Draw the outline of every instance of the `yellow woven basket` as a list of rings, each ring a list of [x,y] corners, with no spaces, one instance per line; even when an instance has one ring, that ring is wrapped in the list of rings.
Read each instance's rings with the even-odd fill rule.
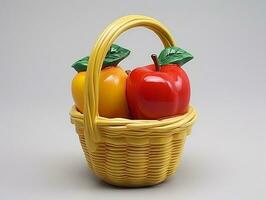
[[[154,185],[164,181],[175,172],[179,164],[182,151],[186,137],[190,132],[196,117],[195,109],[191,106],[186,114],[176,117],[160,120],[133,120],[121,118],[106,118],[99,116],[98,112],[99,86],[99,75],[103,61],[111,45],[117,38],[121,34],[127,30],[136,27],[145,27],[151,30],[157,34],[163,43],[165,47],[175,46],[174,39],[166,28],[158,21],[150,17],[135,15],[129,15],[121,18],[115,21],[104,30],[98,39],[91,53],[86,74],[84,115],[77,111],[74,105],[70,111],[71,121],[75,126],[87,161],[89,166],[94,173],[103,180],[114,185],[128,187],[136,187]]]

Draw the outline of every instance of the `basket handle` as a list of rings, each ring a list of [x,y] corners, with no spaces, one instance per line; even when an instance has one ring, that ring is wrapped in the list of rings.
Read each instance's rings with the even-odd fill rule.
[[[138,15],[129,15],[118,19],[109,25],[102,33],[99,37],[94,46],[91,53],[86,74],[85,88],[84,99],[85,104],[84,107],[84,126],[85,124],[84,134],[86,142],[88,148],[94,149],[95,145],[95,142],[99,141],[100,136],[96,126],[96,120],[99,115],[98,113],[99,91],[99,78],[102,64],[106,55],[112,44],[121,34],[129,29],[136,27],[144,27],[149,29],[156,33],[161,40],[165,47],[175,46],[174,40],[168,29],[158,21],[150,17]]]

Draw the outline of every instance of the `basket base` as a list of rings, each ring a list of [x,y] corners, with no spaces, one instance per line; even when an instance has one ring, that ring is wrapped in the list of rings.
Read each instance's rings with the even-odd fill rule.
[[[88,152],[85,141],[84,135],[80,134],[79,135],[80,142],[85,156],[85,157],[87,161],[88,167],[98,178],[107,184],[118,187],[132,188],[153,186],[161,183],[168,179],[171,175],[173,175],[178,167],[180,162],[179,158],[180,158],[179,154],[181,154],[182,149],[181,151],[183,144],[184,146],[185,139],[181,140],[180,147],[180,152],[174,156],[176,156],[176,159],[172,160],[174,161],[172,167],[168,168],[171,170],[164,170],[165,173],[160,174],[159,176],[153,177],[143,177],[139,175],[137,175],[137,171],[134,177],[127,176],[125,173],[123,177],[118,178],[115,173],[114,175],[105,173],[105,170],[102,170],[96,162],[92,162],[93,157],[98,157],[97,154],[95,155]],[[77,130],[78,134],[84,131],[82,130]]]
[[[84,137],[80,136],[80,141],[82,145],[82,148],[84,152],[84,155],[87,161],[88,167],[93,173],[95,175],[96,175],[98,179],[106,184],[117,187],[130,188],[146,187],[150,187],[156,185],[157,185],[167,180],[169,176],[171,176],[174,172],[166,174],[165,175],[154,179],[149,179],[141,178],[135,179],[131,178],[118,179],[104,175],[98,174],[94,169],[93,171],[93,166],[90,160],[90,155],[87,150],[85,145],[85,141]],[[178,168],[179,162],[177,162],[176,168]]]
[[[148,141],[150,143],[136,144],[134,140],[129,140],[126,142],[117,143],[116,139],[111,140],[112,137],[103,134],[102,138],[106,139],[97,143],[97,148],[92,151],[87,147],[84,132],[84,125],[83,116],[79,112],[76,117],[72,117],[71,120],[75,125],[78,136],[89,168],[99,179],[108,184],[119,187],[135,188],[138,187],[146,187],[156,185],[162,183],[174,174],[180,163],[180,160],[187,134],[190,132],[191,128],[189,125],[186,129],[174,132],[170,135],[165,134],[159,137],[154,137]],[[72,113],[77,113],[78,112],[72,109]]]
[[[136,188],[147,187],[151,187],[162,183],[168,180],[166,179],[155,182],[127,182],[117,181],[117,182],[112,180],[99,178],[105,183],[103,184],[107,184],[114,187],[127,188]]]
[[[94,175],[96,175],[99,179],[107,184],[118,187],[132,188],[153,186],[161,183],[165,181],[171,176],[174,174],[180,163],[180,159],[176,159],[173,166],[171,170],[169,170],[162,174],[153,178],[151,177],[144,177],[140,176],[130,177],[125,176],[121,178],[122,177],[119,178],[114,175],[103,173],[105,171],[103,171],[97,168],[100,166],[95,165],[91,160],[91,155],[87,150],[85,142],[85,138],[81,135],[79,135],[81,145],[84,152],[84,155],[87,161],[88,168],[92,171]]]

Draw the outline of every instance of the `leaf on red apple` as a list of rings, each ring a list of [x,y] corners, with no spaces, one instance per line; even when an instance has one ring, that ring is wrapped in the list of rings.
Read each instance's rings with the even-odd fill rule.
[[[115,66],[130,54],[130,50],[124,48],[118,45],[114,44],[112,44],[104,60],[103,65],[102,67],[113,66]],[[89,60],[89,56],[87,56],[75,62],[72,66],[77,72],[86,71],[87,69],[87,65]]]
[[[193,56],[189,53],[182,49],[177,47],[168,47],[170,48],[165,48],[160,54],[158,58],[159,62],[160,65],[175,64],[179,64],[181,66],[186,63],[192,59],[193,59]]]

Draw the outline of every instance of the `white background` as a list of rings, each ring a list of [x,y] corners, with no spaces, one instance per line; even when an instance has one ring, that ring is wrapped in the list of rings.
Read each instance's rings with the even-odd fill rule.
[[[216,0],[202,1],[142,1],[138,0],[132,1],[36,1],[32,0],[16,1],[1,0],[0,4],[0,95],[1,99],[0,132],[0,199],[35,199],[115,199],[176,199],[189,200],[202,199],[207,200],[242,199],[266,199],[266,160],[265,107],[266,67],[265,55],[266,49],[266,1],[220,1]],[[122,189],[109,186],[96,179],[87,168],[74,127],[70,123],[68,112],[73,103],[70,91],[70,83],[75,71],[70,67],[73,62],[89,53],[98,35],[111,22],[118,17],[129,14],[142,14],[155,17],[166,25],[177,40],[178,46],[191,52],[195,58],[184,66],[191,80],[192,90],[191,103],[198,109],[199,117],[191,135],[188,137],[180,167],[175,175],[166,182],[154,187],[138,189]],[[125,69],[129,69],[151,63],[150,54],[160,52],[162,46],[155,34],[143,29],[135,29],[124,34],[117,43],[132,50],[131,56],[121,64]]]

